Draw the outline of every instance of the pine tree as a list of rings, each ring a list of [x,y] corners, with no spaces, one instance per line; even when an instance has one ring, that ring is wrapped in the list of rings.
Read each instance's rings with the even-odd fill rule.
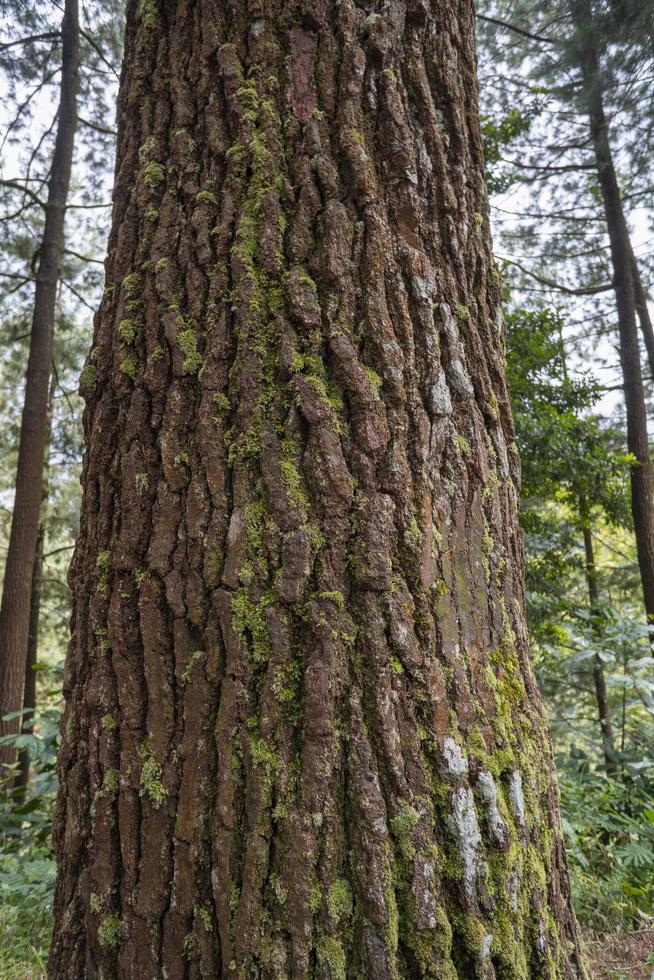
[[[49,977],[311,977],[315,978],[585,977],[562,841],[552,757],[527,656],[516,504],[518,471],[503,360],[500,282],[492,260],[477,104],[472,4],[392,0],[381,17],[347,2],[173,3],[129,3],[119,114],[117,178],[105,291],[82,384],[87,399],[81,531],[71,572],[74,600],[55,834],[59,868]]]

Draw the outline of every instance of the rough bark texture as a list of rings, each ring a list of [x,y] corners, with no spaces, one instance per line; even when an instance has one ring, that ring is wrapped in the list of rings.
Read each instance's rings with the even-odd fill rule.
[[[623,207],[610,144],[608,125],[604,109],[599,64],[593,29],[593,12],[589,0],[572,0],[571,11],[577,34],[577,57],[582,77],[583,97],[588,117],[609,239],[618,322],[620,355],[627,423],[627,444],[637,463],[631,469],[631,503],[645,610],[650,621],[654,622],[654,490],[638,332],[637,304],[640,310],[641,326],[646,341],[649,318],[643,303],[643,292],[637,270]]]
[[[19,726],[18,716],[8,723],[1,720],[4,715],[21,711],[28,644],[32,580],[36,551],[42,493],[45,448],[48,430],[48,400],[57,289],[64,248],[64,222],[71,172],[77,116],[76,108],[79,76],[78,0],[66,0],[62,28],[62,57],[61,84],[56,137],[48,188],[44,230],[40,245],[33,314],[20,435],[13,513],[0,609],[0,734],[16,732]],[[4,745],[0,750],[0,764],[14,762],[15,752]]]
[[[83,523],[72,570],[74,629],[64,682],[67,699],[55,835],[59,866],[50,977],[217,978],[508,978],[585,976],[570,898],[553,769],[541,704],[528,664],[522,593],[522,550],[515,516],[518,472],[504,372],[500,288],[491,253],[477,108],[472,3],[447,0],[392,0],[373,14],[349,1],[148,3],[130,4],[120,101],[117,179],[105,293],[82,386],[87,396]]]

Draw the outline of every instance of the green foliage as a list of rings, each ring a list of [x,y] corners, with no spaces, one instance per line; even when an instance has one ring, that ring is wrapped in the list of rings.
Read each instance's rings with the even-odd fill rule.
[[[635,928],[642,924],[643,916],[654,914],[654,767],[641,774],[623,773],[620,779],[610,779],[591,771],[586,757],[578,752],[567,760],[559,760],[562,767],[560,777],[564,831],[566,835],[567,851],[572,871],[575,905],[578,914],[589,929],[600,932]]]
[[[481,122],[487,185],[490,193],[504,193],[519,179],[518,174],[504,161],[504,152],[516,139],[529,131],[533,120],[541,113],[543,106],[542,99],[534,99],[531,103],[521,108],[511,107],[499,120],[485,114],[481,118]]]
[[[29,752],[31,777],[27,795],[22,798],[0,786],[0,951],[0,980],[35,980],[44,973],[51,930],[52,896],[56,868],[50,846],[52,811],[57,786],[56,757],[59,745],[60,712],[58,706],[62,673],[59,667],[55,670],[40,670],[40,676],[46,686],[41,695],[42,707],[23,734],[3,737],[1,742]]]

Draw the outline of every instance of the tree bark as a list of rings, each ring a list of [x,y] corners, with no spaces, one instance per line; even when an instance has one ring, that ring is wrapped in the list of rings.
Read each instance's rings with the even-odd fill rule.
[[[52,415],[55,390],[55,374],[50,379],[47,422],[46,442],[40,518],[31,587],[28,642],[23,693],[21,728],[23,732],[30,732],[34,726],[36,702],[36,675],[35,668],[38,660],[39,632],[43,577],[45,530],[45,518],[48,496],[49,453],[52,434]],[[28,785],[30,758],[27,750],[19,752],[15,786],[18,791],[24,793]]]
[[[518,471],[504,370],[500,283],[492,260],[476,93],[473,6],[470,2],[393,0],[380,17],[335,0],[163,3],[128,4],[125,64],[120,93],[117,177],[105,292],[82,385],[87,395],[81,532],[72,567],[73,635],[66,666],[61,783],[54,834],[59,866],[49,976],[58,979],[116,975],[121,978],[505,978],[586,976],[570,897],[553,764],[542,707],[528,664],[522,590],[523,558],[516,517]]]
[[[599,655],[595,654],[593,661],[593,679],[606,772],[613,775],[617,772],[616,752],[603,663]],[[594,630],[596,635],[600,635],[597,618],[599,607],[599,591],[592,533],[590,523],[585,523],[583,529],[586,571],[590,610],[594,620]]]
[[[643,286],[637,262],[634,256],[633,261],[634,293],[635,306],[647,355],[650,379],[654,384],[654,328],[649,311],[646,291]]]
[[[571,9],[577,35],[577,57],[582,79],[584,103],[587,111],[609,236],[619,330],[620,354],[627,421],[627,444],[637,463],[631,467],[631,504],[645,609],[649,621],[654,621],[654,504],[646,409],[641,366],[636,304],[635,262],[612,156],[607,120],[605,115],[598,57],[594,41],[592,8],[589,0],[572,0]]]
[[[23,693],[21,731],[28,733],[32,731],[36,704],[36,675],[35,668],[38,656],[38,638],[42,584],[44,540],[44,527],[42,522],[39,527],[35,560],[32,579],[28,643]],[[14,786],[18,792],[24,794],[29,782],[30,757],[28,750],[20,750],[18,757],[18,766]]]
[[[77,95],[79,84],[78,0],[66,0],[62,28],[62,73],[56,137],[48,188],[44,230],[39,252],[30,343],[20,435],[13,513],[0,609],[0,733],[6,734],[18,731],[19,719],[4,723],[1,716],[21,710],[28,643],[32,578],[36,551],[42,493],[44,461],[48,426],[48,400],[58,280],[64,248],[64,221],[71,172],[77,116]],[[0,765],[13,762],[16,753],[8,747],[0,747]]]

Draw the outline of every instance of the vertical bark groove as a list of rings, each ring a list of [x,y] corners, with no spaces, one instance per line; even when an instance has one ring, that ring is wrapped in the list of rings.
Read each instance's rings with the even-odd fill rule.
[[[59,866],[50,977],[342,977],[585,977],[569,892],[552,761],[539,697],[529,669],[522,601],[522,550],[516,523],[517,462],[504,371],[499,279],[492,263],[477,109],[472,4],[394,0],[371,16],[353,2],[153,2],[130,3],[120,104],[117,179],[106,288],[81,386],[86,396],[83,524],[71,572],[75,612],[65,680],[66,704],[56,836]]]

